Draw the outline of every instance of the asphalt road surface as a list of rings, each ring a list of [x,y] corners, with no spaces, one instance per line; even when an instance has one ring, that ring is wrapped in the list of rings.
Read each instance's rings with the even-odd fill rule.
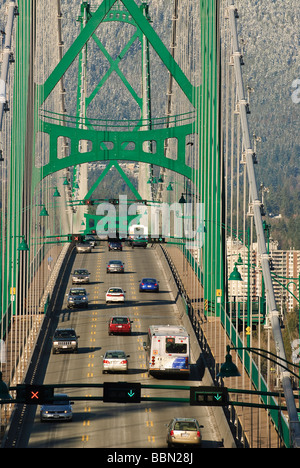
[[[159,379],[148,376],[146,357],[143,347],[149,324],[180,324],[179,315],[167,279],[155,250],[150,247],[132,249],[128,246],[124,246],[123,251],[109,252],[106,243],[102,242],[89,254],[77,254],[72,269],[82,267],[91,271],[90,282],[86,287],[89,294],[89,307],[85,309],[66,309],[66,293],[72,285],[71,276],[61,292],[63,298],[62,307],[55,311],[59,326],[74,327],[80,337],[78,354],[47,355],[44,384],[66,384],[65,388],[56,391],[67,393],[70,397],[81,396],[102,395],[102,389],[86,388],[67,388],[67,384],[76,383],[90,384],[114,381],[139,382],[143,384],[200,385],[197,366],[192,363],[189,380]],[[191,406],[187,403],[177,402],[145,401],[138,403],[105,403],[101,401],[74,401],[72,422],[40,422],[39,415],[40,408],[32,407],[32,416],[24,426],[22,441],[23,445],[30,448],[133,448],[166,449],[166,425],[174,417],[196,417],[202,426],[203,447],[216,448],[222,445],[221,438],[210,408]],[[107,349],[123,349],[129,356],[129,372],[125,374],[102,374],[102,356]],[[108,321],[111,315],[129,315],[133,321],[131,336],[108,336]],[[105,304],[105,292],[109,286],[121,286],[126,292],[125,304]],[[144,276],[156,277],[161,288],[159,293],[140,293],[138,289],[139,281]],[[189,397],[189,392],[181,393],[176,390],[154,389],[142,389],[142,396]],[[125,264],[125,274],[106,274],[106,263],[112,259],[122,259]]]

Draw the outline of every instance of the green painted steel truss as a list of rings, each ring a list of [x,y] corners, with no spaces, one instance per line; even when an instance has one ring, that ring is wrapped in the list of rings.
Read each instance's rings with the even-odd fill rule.
[[[84,119],[79,121],[85,128],[80,128],[78,119],[66,118],[68,124],[63,124],[62,116],[44,111],[39,113],[39,117],[36,128],[49,136],[49,158],[42,171],[36,170],[36,181],[64,168],[94,161],[113,160],[123,160],[138,161],[163,167],[182,174],[192,180],[193,173],[192,168],[186,164],[186,143],[189,135],[195,133],[197,112],[173,117],[173,125],[170,127],[164,126],[162,119],[156,119],[150,123],[145,120],[127,122],[129,130],[121,130],[124,126],[124,122],[111,121],[109,126],[118,127],[116,131],[107,130],[109,123],[98,120],[91,121]],[[195,98],[199,93],[199,89],[195,88],[186,77],[172,56],[150,24],[147,18],[133,0],[120,0],[124,6],[124,10],[111,9],[117,0],[105,0],[92,15],[88,8],[88,22],[43,85],[37,87],[38,109],[40,109],[61,78],[92,37],[109,62],[110,68],[93,92],[85,101],[88,106],[106,79],[115,71],[129,90],[140,107],[142,102],[119,69],[118,64],[136,38],[145,36],[191,103],[195,103]],[[94,33],[100,23],[109,21],[120,21],[127,22],[136,26],[136,31],[116,60],[112,59]],[[65,158],[58,158],[58,141],[60,137],[67,138],[70,142],[70,155]],[[177,139],[177,157],[172,159],[165,157],[165,146],[168,139]],[[82,141],[88,142],[88,151],[82,153],[81,146]],[[83,2],[84,8],[88,7],[87,2]],[[151,152],[147,150],[150,146]]]
[[[219,143],[219,61],[218,50],[219,46],[217,1],[199,0],[201,33],[199,38],[201,50],[201,85],[197,88],[189,81],[151,25],[142,7],[138,7],[134,0],[104,0],[94,13],[88,12],[88,20],[75,40],[43,85],[37,85],[36,120],[36,130],[49,135],[49,158],[43,167],[34,169],[34,187],[46,176],[68,167],[95,161],[135,161],[162,167],[181,174],[192,181],[197,181],[198,199],[204,204],[205,232],[205,241],[202,251],[202,263],[204,296],[212,306],[212,313],[220,314],[220,307],[224,307],[224,239],[222,203],[222,164]],[[125,122],[127,126],[124,130],[124,122],[109,122],[85,119],[79,123],[78,118],[66,117],[66,123],[62,121],[61,116],[45,111],[47,99],[73,62],[82,52],[91,37],[106,56],[110,66],[105,78],[109,77],[113,71],[121,78],[140,107],[142,103],[122,74],[118,66],[119,62],[132,43],[133,37],[117,58],[112,59],[94,33],[102,21],[121,21],[136,25],[135,38],[145,37],[181,89],[194,110],[188,114],[173,117],[174,121],[171,126],[164,125],[163,121],[151,120],[150,124],[145,120]],[[186,159],[186,147],[190,135],[195,135],[199,143],[199,159],[193,168],[188,165]],[[58,139],[63,136],[70,141],[70,155],[62,158],[58,156]],[[165,153],[165,142],[169,139],[177,139],[177,154],[169,159]],[[103,78],[85,103],[89,104],[103,83]],[[82,142],[89,142],[84,153],[82,150]],[[87,8],[88,2],[82,2],[82,8]],[[118,10],[121,4],[122,10]]]
[[[157,165],[179,173],[191,179],[193,175],[192,168],[186,164],[186,153],[185,155],[186,142],[189,135],[194,133],[194,124],[192,123],[176,127],[153,130],[137,131],[123,131],[117,132],[101,130],[72,128],[58,125],[46,122],[41,122],[41,130],[49,135],[49,160],[43,167],[43,172],[37,171],[43,178],[67,167],[94,161],[117,160],[142,162]],[[71,155],[63,159],[58,157],[58,146],[57,142],[59,137],[64,137],[71,140]],[[175,159],[166,158],[164,153],[165,141],[171,138],[176,138],[178,146],[177,154],[179,156]],[[147,142],[151,142],[155,147],[155,153],[149,152],[143,150]],[[84,141],[88,142],[90,149],[86,152],[80,151],[80,144]]]

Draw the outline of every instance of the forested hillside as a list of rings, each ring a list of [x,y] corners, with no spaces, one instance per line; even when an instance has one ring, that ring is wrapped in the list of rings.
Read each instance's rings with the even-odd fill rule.
[[[250,95],[250,114],[249,119],[251,130],[261,141],[257,141],[257,150],[258,164],[256,168],[258,184],[262,183],[267,189],[264,194],[265,212],[272,216],[267,219],[271,226],[271,236],[279,241],[281,249],[295,248],[300,249],[300,136],[299,128],[300,120],[300,79],[299,44],[300,5],[298,0],[243,0],[238,2],[240,32],[244,42],[244,57],[245,65],[243,69],[246,84],[253,90]]]

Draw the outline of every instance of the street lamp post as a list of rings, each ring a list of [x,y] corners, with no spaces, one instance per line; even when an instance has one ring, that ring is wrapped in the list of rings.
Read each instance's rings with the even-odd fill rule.
[[[292,363],[269,351],[263,349],[252,347],[231,347],[227,344],[227,353],[225,363],[221,365],[220,371],[218,375],[220,377],[230,377],[237,376],[237,368],[232,362],[232,358],[230,354],[230,350],[239,351],[246,350],[265,358],[269,360],[278,365],[290,373],[298,379],[299,379],[299,375],[292,371],[287,365],[291,365],[299,369],[300,369],[299,365]],[[283,362],[278,363],[278,360],[283,361]],[[231,362],[232,366],[227,364]]]
[[[288,278],[272,273],[272,279],[275,281],[287,291],[295,298],[298,303],[298,333],[299,337],[298,340],[298,344],[300,344],[300,273],[299,271],[299,276],[294,278],[292,277],[288,277]],[[298,297],[290,290],[288,286],[291,284],[295,284],[297,288],[297,283],[294,281],[298,281]],[[286,286],[280,282],[277,278],[279,278],[285,280],[290,280],[287,284]],[[300,385],[298,390],[299,394],[299,408],[300,406]],[[299,368],[299,373],[298,377],[300,381],[300,366]]]

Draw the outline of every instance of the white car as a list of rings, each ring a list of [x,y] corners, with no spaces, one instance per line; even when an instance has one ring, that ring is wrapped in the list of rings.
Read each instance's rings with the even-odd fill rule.
[[[131,356],[130,355],[126,355],[124,351],[120,350],[110,350],[106,351],[104,356],[102,356],[103,358],[103,368],[102,373],[111,372],[128,372],[128,362],[127,358]]]
[[[106,303],[113,302],[123,302],[124,304],[125,298],[125,292],[122,288],[118,287],[111,287],[107,290],[106,295]]]

